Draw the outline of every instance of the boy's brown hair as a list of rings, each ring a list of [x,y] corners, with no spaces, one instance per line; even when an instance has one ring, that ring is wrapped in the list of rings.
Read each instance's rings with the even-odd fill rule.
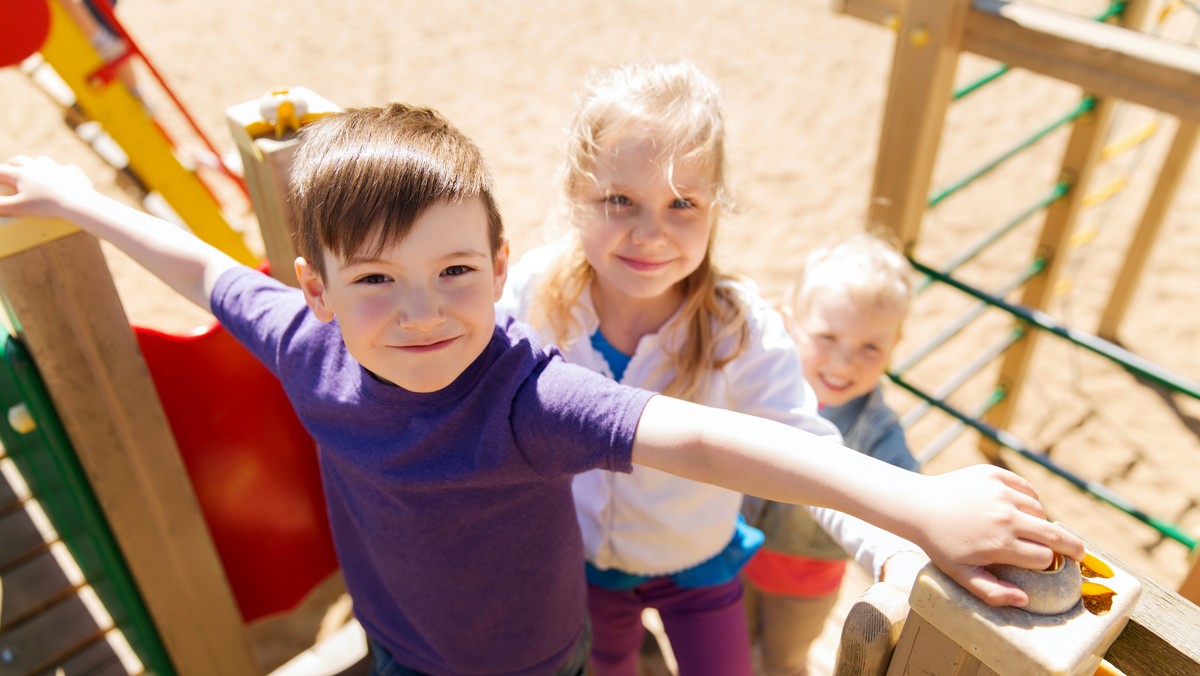
[[[323,253],[326,249],[343,261],[353,256],[378,254],[384,248],[402,241],[425,210],[436,204],[480,197],[488,215],[488,236],[493,255],[503,246],[503,222],[493,194],[493,180],[478,146],[441,115],[429,108],[393,103],[386,106],[348,109],[304,126],[291,173],[291,200],[298,222],[297,249],[323,280],[325,275]]]

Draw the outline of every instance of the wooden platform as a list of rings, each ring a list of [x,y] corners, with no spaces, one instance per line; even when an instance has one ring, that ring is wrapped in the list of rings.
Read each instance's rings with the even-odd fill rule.
[[[0,446],[0,672],[7,675],[48,674],[103,676],[125,676],[142,673],[142,666],[86,581],[4,450]]]

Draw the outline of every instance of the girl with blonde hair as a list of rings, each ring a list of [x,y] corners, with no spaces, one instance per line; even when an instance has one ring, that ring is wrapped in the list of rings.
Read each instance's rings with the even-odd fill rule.
[[[825,436],[837,432],[817,416],[815,400],[781,316],[747,282],[719,272],[711,257],[719,216],[730,205],[725,179],[724,126],[716,85],[689,62],[629,64],[598,73],[589,80],[571,126],[562,169],[562,204],[551,220],[567,232],[557,242],[526,254],[512,270],[500,307],[529,322],[570,360],[619,382],[697,402],[773,419]],[[638,466],[631,475],[592,470],[575,478],[573,492],[585,548],[593,638],[592,665],[596,675],[635,674],[643,635],[642,610],[655,607],[661,616],[681,674],[730,676],[752,672],[739,571],[762,543],[762,534],[739,517],[742,495]],[[838,540],[864,542],[862,537],[841,533]],[[873,556],[868,546],[855,554]]]

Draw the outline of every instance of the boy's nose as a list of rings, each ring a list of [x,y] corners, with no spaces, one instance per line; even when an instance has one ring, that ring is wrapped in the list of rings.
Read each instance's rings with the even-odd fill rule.
[[[440,302],[434,294],[424,293],[411,293],[405,298],[399,313],[399,321],[406,327],[422,329],[434,326],[444,320],[445,316]]]

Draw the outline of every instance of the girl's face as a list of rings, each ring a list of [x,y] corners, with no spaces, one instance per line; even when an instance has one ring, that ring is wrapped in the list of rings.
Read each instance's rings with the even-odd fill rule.
[[[902,316],[897,312],[878,312],[862,307],[842,288],[817,285],[808,289],[795,318],[792,332],[798,346],[806,378],[813,388],[821,405],[840,406],[872,391],[884,373],[892,350],[898,341]]]
[[[672,311],[682,300],[679,283],[698,268],[706,255],[711,228],[714,191],[712,172],[697,162],[676,158],[672,177],[668,177],[661,154],[649,138],[621,137],[604,144],[596,159],[594,170],[595,182],[587,184],[576,197],[579,208],[578,220],[585,256],[596,273],[596,295],[623,302],[659,302]]]

